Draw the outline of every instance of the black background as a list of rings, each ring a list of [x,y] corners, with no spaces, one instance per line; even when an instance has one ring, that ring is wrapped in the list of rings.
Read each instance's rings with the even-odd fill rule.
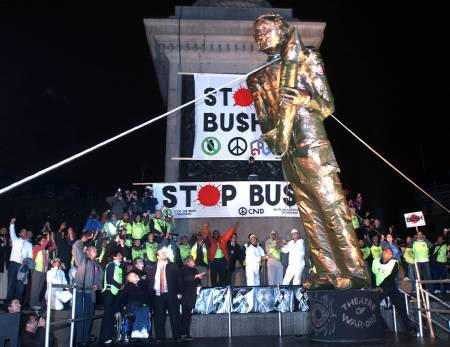
[[[0,2],[0,79],[1,152],[0,181],[4,186],[162,113],[166,110],[161,98],[143,24],[144,17],[167,17],[174,14],[174,5],[190,5],[194,1],[123,1],[118,3],[98,1],[85,3],[72,1],[4,1]],[[443,2],[401,2],[398,8],[392,6],[398,2],[322,1],[270,1],[274,7],[289,7],[294,9],[294,16],[302,20],[325,21],[327,25],[321,50],[336,103],[336,116],[418,183],[427,187],[435,183],[449,183],[448,137],[449,91],[448,83],[447,28],[448,19]],[[164,179],[165,122],[161,121],[122,139],[30,183],[34,190],[50,182],[57,187],[73,183],[98,198],[135,181],[159,182]],[[374,214],[385,218],[387,224],[400,222],[402,213],[417,209],[414,189],[354,139],[332,119],[327,119],[326,125],[342,174],[343,184],[355,193],[361,190]],[[15,202],[16,190],[0,197],[9,206],[1,211],[0,224],[6,224],[10,211],[21,212],[21,202]]]

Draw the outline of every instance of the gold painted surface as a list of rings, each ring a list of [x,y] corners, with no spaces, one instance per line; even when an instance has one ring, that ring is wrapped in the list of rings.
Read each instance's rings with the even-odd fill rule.
[[[281,57],[281,61],[275,61],[270,65],[248,77],[247,84],[253,94],[256,110],[261,126],[263,136],[273,153],[281,155],[285,179],[291,183],[303,223],[315,273],[311,281],[312,286],[323,287],[330,285],[338,289],[359,288],[370,287],[370,277],[364,265],[363,259],[352,224],[350,211],[347,205],[338,175],[339,169],[330,143],[327,136],[323,122],[334,110],[334,102],[324,70],[323,62],[318,51],[303,46],[300,35],[296,29],[290,29],[287,23],[278,15],[270,14],[259,17],[255,23],[255,40],[260,50],[269,55],[269,61]]]

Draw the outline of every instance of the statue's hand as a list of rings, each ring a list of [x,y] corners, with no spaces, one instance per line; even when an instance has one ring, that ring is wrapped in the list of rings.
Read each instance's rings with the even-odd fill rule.
[[[306,90],[298,90],[294,88],[291,88],[285,87],[280,89],[280,104],[281,106],[286,105],[303,106],[307,104],[310,100],[311,98],[309,94]]]

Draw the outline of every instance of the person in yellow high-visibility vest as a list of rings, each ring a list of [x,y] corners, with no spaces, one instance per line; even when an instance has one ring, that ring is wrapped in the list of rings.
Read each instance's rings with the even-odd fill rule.
[[[190,256],[191,250],[191,246],[190,248],[188,237],[185,235],[184,235],[180,237],[179,245],[178,246],[180,253],[181,261],[184,263],[188,256]]]
[[[155,235],[151,233],[150,232],[147,236],[147,241],[146,241],[144,246],[145,250],[145,258],[148,262],[152,263],[156,263],[157,261],[156,254],[158,246],[158,245],[159,244],[154,241]]]
[[[448,244],[444,240],[443,236],[439,235],[437,238],[433,248],[431,257],[432,261],[431,272],[433,280],[446,280],[448,276],[447,264],[448,254]],[[450,293],[450,284],[437,283],[433,285],[435,294],[445,293]]]
[[[420,280],[431,280],[430,261],[429,263],[430,249],[433,247],[430,241],[426,239],[424,232],[419,230],[414,238],[411,243],[407,245],[407,248],[411,248],[412,250],[416,265],[420,275]],[[425,288],[428,285],[424,285]]]
[[[118,297],[119,291],[123,286],[123,271],[121,266],[122,260],[122,255],[120,251],[114,251],[112,254],[113,261],[107,264],[104,274],[103,302],[104,306],[104,315],[102,322],[99,341],[106,345],[111,345],[113,341],[114,316],[119,312],[119,301]]]
[[[268,257],[267,263],[268,285],[275,285],[282,284],[283,278],[283,266],[280,260],[281,258],[281,240],[277,240],[277,232],[274,230],[272,230],[269,238],[265,242],[265,250]]]
[[[408,334],[415,335],[411,327],[407,313],[405,303],[397,287],[396,280],[397,274],[399,270],[399,262],[393,258],[393,253],[390,248],[386,248],[382,253],[381,259],[374,259],[372,265],[372,271],[375,276],[375,282],[376,290],[381,293],[380,301],[389,296],[390,299],[402,320],[406,331]]]
[[[407,265],[408,269],[408,277],[410,281],[415,282],[416,278],[415,267],[415,260],[413,250],[414,249],[406,247],[406,245],[410,244],[412,241],[412,237],[408,236],[406,239],[406,243],[405,248],[404,246],[402,250],[403,252],[403,258],[405,261]],[[414,287],[413,285],[413,289],[414,291]]]
[[[50,237],[50,233],[45,236],[39,235],[37,238],[37,245],[33,247],[32,251],[33,253],[33,259],[35,262],[35,266],[32,272],[31,292],[30,299],[30,307],[37,311],[41,307],[40,300],[40,295],[43,289],[46,282],[46,273],[48,269],[49,259],[49,252],[50,252],[57,248],[53,240],[53,236]]]
[[[207,247],[203,233],[199,231],[195,236],[196,242],[192,246],[190,255],[193,257],[195,263],[195,267],[198,273],[204,272],[208,273],[208,252]],[[204,276],[201,280],[201,284],[204,288],[208,286],[208,276]]]

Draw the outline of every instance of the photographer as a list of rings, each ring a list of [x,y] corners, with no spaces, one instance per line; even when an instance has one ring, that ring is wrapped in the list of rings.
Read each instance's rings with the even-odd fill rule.
[[[130,194],[130,196],[128,202],[128,209],[130,213],[132,216],[136,216],[143,213],[143,210],[141,202],[138,199],[137,191],[132,191]]]
[[[111,206],[111,212],[115,214],[119,219],[122,218],[123,213],[126,211],[127,207],[127,203],[123,198],[121,189],[119,188],[115,193],[115,195],[110,197],[106,198],[106,202]]]
[[[20,343],[21,347],[43,347],[45,344],[45,326],[46,320],[42,317],[38,317],[34,314],[28,314],[23,317],[20,332]],[[50,347],[52,344],[52,339],[50,339]]]
[[[146,186],[145,188],[144,195],[142,201],[142,203],[143,211],[148,213],[150,218],[153,218],[156,210],[156,208],[158,201],[154,196],[153,194],[153,190],[151,186]]]

